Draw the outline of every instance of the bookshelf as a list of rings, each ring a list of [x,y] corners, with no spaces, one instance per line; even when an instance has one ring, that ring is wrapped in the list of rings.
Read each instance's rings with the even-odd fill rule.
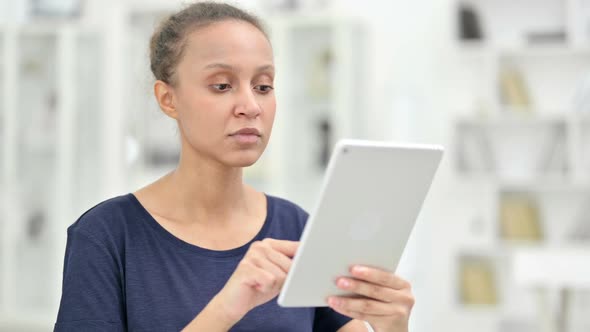
[[[462,197],[478,193],[464,201],[479,207],[465,212],[456,227],[461,229],[452,244],[454,273],[450,280],[453,285],[455,310],[485,331],[538,331],[544,328],[539,317],[544,308],[535,291],[516,282],[513,274],[515,253],[522,249],[562,248],[577,245],[590,252],[590,236],[582,236],[588,222],[584,217],[590,197],[590,166],[588,159],[589,127],[587,117],[589,89],[584,88],[590,76],[590,36],[587,1],[575,0],[509,1],[474,0],[456,2],[457,6],[464,4],[476,14],[482,38],[460,39],[459,15],[453,22],[456,26],[451,52],[459,65],[455,81],[458,91],[451,93],[448,99],[455,115],[451,127],[452,178],[467,189]],[[480,263],[480,284],[489,279],[494,281],[489,295],[480,299],[495,299],[482,306],[475,301],[461,301],[465,263]],[[579,321],[567,331],[579,331],[584,322]]]
[[[576,292],[586,291],[590,290],[590,270],[586,263],[590,258],[590,254],[586,248],[573,246],[568,248],[533,248],[521,249],[515,252],[513,263],[513,278],[522,288],[534,289],[541,304],[542,319],[549,330],[569,331],[574,329],[584,331],[588,329],[590,325],[584,318],[585,311],[570,309],[584,306],[580,304],[580,299],[575,297]],[[551,304],[544,289],[558,290],[559,310],[551,310]]]
[[[360,89],[355,88],[362,85],[363,60],[365,56],[362,45],[365,41],[365,32],[360,21],[344,17],[317,15],[304,16],[300,15],[284,15],[270,19],[271,37],[275,53],[276,66],[279,70],[276,81],[278,106],[271,142],[261,165],[269,170],[265,179],[260,179],[270,191],[294,201],[308,210],[312,209],[317,196],[325,168],[333,146],[340,137],[357,138],[363,136],[364,122],[360,110],[365,102]]]
[[[130,188],[138,188],[145,185],[173,169],[177,162],[180,152],[180,139],[177,132],[176,122],[168,118],[161,112],[153,95],[152,83],[154,78],[149,70],[149,53],[148,42],[158,23],[174,10],[166,7],[157,8],[129,8],[125,10],[124,36],[128,39],[124,53],[120,55],[125,63],[125,72],[119,79],[124,80],[126,86],[130,87],[131,97],[126,101],[125,138],[128,143],[126,162],[127,162],[127,171],[133,181]],[[137,147],[134,153],[133,146]]]
[[[0,162],[3,203],[0,209],[1,261],[3,267],[0,271],[0,330],[47,330],[53,327],[61,290],[61,276],[66,237],[66,229],[92,202],[96,202],[101,185],[97,169],[101,159],[99,138],[95,133],[100,124],[102,91],[100,87],[100,70],[101,42],[99,36],[93,28],[56,23],[2,26],[0,38],[3,42],[0,73],[2,109],[0,122],[3,148]]]

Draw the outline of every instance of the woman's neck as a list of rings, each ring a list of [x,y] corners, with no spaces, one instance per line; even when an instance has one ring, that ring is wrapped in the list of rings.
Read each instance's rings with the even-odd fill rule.
[[[213,160],[205,158],[196,154],[183,151],[177,168],[147,188],[157,200],[148,203],[156,213],[163,215],[178,222],[204,224],[215,219],[217,226],[221,223],[229,223],[234,220],[233,216],[240,215],[248,215],[254,212],[252,203],[256,201],[255,191],[242,182],[242,167],[227,167]]]
[[[246,195],[246,190],[242,180],[242,169],[239,167],[226,167],[210,160],[189,160],[185,157],[181,157],[178,167],[170,175],[170,181],[172,185],[177,193],[177,198],[182,200],[194,207],[206,211],[213,213],[227,211],[244,202]]]

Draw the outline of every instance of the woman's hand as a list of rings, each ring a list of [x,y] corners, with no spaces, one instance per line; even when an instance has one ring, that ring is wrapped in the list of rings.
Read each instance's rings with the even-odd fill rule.
[[[362,266],[353,266],[350,271],[352,277],[341,277],[336,280],[337,286],[341,289],[359,296],[333,296],[328,299],[329,306],[341,314],[368,322],[376,332],[407,332],[410,313],[415,301],[411,291],[411,286],[408,282],[389,272],[374,268]]]
[[[230,319],[236,322],[252,309],[274,298],[279,294],[292,263],[292,259],[300,243],[293,241],[271,239],[267,238],[253,243],[222,290],[216,295],[213,301],[228,314]]]

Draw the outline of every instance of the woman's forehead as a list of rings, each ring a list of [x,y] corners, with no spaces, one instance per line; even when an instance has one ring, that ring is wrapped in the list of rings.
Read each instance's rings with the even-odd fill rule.
[[[272,64],[273,60],[272,49],[268,40],[264,34],[254,26],[246,22],[242,22],[233,20],[218,22],[205,27],[194,30],[187,37],[187,42],[184,55],[192,61],[207,63],[204,66],[214,63],[225,63],[229,65],[237,65],[229,62],[237,61],[242,62],[247,59],[256,62],[262,62],[256,66]]]

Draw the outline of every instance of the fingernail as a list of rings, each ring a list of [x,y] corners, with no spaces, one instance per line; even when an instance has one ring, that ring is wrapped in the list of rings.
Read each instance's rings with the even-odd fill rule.
[[[340,300],[336,298],[332,297],[333,298],[329,298],[329,304],[332,306],[339,306],[340,304]]]
[[[362,274],[366,273],[367,269],[366,267],[362,266],[354,266],[353,268],[353,272],[360,274]]]
[[[339,279],[338,283],[340,284],[338,285],[344,288],[348,288],[350,286],[350,282],[346,279]]]

